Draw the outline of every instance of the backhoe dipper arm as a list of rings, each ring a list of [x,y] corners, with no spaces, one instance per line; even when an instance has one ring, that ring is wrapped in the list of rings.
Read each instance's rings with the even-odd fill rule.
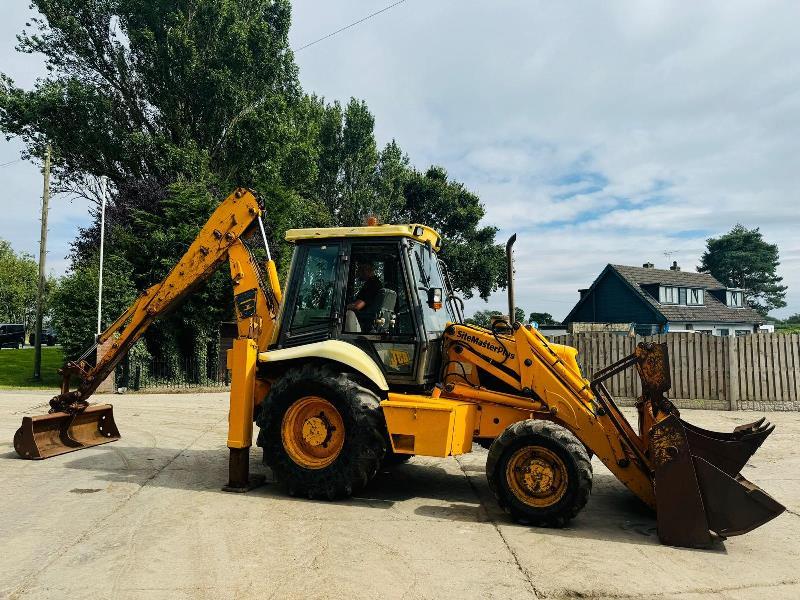
[[[259,348],[263,350],[270,339],[280,300],[280,295],[274,263],[269,259],[267,266],[267,282],[262,282],[254,261],[240,238],[260,216],[261,210],[258,200],[251,191],[240,188],[227,197],[215,210],[184,255],[163,281],[142,292],[135,302],[106,330],[98,336],[97,345],[113,340],[110,350],[91,367],[83,360],[94,347],[77,361],[68,363],[61,372],[63,377],[61,393],[50,401],[51,411],[78,412],[86,407],[88,398],[115,368],[133,345],[156,319],[172,309],[199,285],[210,277],[224,261],[230,259],[237,304],[240,336],[250,337],[257,342]],[[251,311],[238,300],[242,279],[254,285],[246,291],[255,310]],[[77,389],[70,391],[70,378],[76,375],[80,381]]]

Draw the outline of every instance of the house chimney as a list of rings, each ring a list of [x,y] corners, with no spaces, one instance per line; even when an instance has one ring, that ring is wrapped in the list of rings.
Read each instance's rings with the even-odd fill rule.
[[[678,266],[677,261],[673,261],[672,265],[670,266],[670,270],[675,271],[680,271],[680,267]]]
[[[642,266],[643,268],[648,269],[652,269],[654,268],[654,264],[649,262],[642,264]]]
[[[589,290],[588,288],[584,289],[579,289],[579,295],[580,299],[582,299],[588,294]]]

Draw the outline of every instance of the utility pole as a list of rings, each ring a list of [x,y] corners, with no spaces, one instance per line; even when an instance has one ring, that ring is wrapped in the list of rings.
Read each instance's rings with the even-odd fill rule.
[[[97,330],[97,337],[102,333],[101,325],[102,307],[103,277],[104,247],[105,216],[107,197],[107,179],[103,176],[100,181],[101,201],[101,222],[100,241],[99,264],[98,295]]]
[[[44,178],[43,187],[41,219],[41,227],[39,257],[39,275],[36,311],[35,336],[35,352],[33,380],[41,380],[41,347],[42,325],[44,306],[45,268],[47,241],[49,200],[50,192],[50,184],[51,146],[48,142],[46,147],[43,174]]]

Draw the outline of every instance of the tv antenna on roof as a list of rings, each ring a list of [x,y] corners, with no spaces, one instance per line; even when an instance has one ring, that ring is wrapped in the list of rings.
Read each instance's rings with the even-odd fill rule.
[[[671,250],[664,250],[663,255],[667,258],[667,262],[670,263],[672,259],[672,256],[677,253],[677,251]]]

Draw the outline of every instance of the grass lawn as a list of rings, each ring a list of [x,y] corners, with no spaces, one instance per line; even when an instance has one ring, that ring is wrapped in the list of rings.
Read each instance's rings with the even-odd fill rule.
[[[34,347],[26,347],[20,350],[16,349],[0,349],[0,389],[15,389],[22,388],[45,389],[57,388],[61,385],[58,370],[63,364],[63,355],[60,347],[42,347],[42,364],[41,368],[42,380],[35,383],[32,379],[34,360]]]

